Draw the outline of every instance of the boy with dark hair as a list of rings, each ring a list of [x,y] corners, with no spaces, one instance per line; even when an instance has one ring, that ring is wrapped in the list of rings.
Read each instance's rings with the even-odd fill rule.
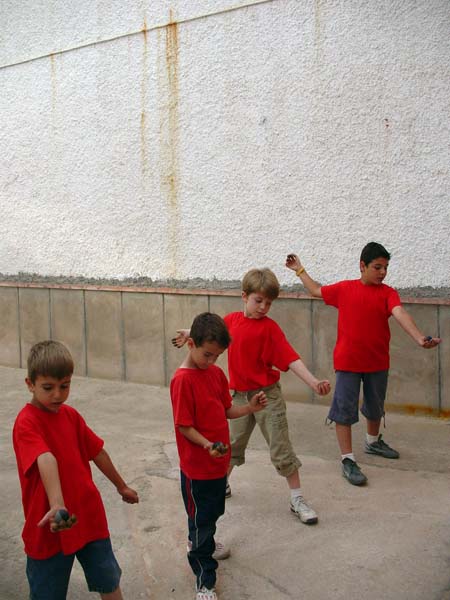
[[[215,589],[217,562],[213,555],[215,550],[214,535],[218,518],[224,513],[226,476],[230,459],[228,419],[233,419],[262,410],[267,403],[264,392],[255,393],[245,407],[234,406],[229,393],[227,380],[222,370],[213,364],[230,344],[230,337],[224,321],[217,315],[207,312],[199,315],[194,319],[187,341],[189,352],[172,379],[170,388],[177,445],[180,462],[181,490],[188,518],[188,561],[196,577],[196,600],[217,600]]]
[[[28,375],[25,381],[33,399],[18,413],[13,430],[13,441],[22,493],[25,522],[22,534],[27,556],[27,572],[31,600],[65,600],[75,555],[84,571],[89,590],[98,592],[103,600],[123,600],[119,586],[121,571],[112,550],[104,507],[100,494],[92,479],[90,461],[94,463],[115,486],[126,503],[138,503],[138,494],[129,488],[115,468],[109,456],[103,448],[103,441],[87,425],[79,413],[65,403],[68,398],[74,366],[73,360],[65,345],[55,341],[43,341],[31,347],[28,358]],[[69,517],[66,506],[75,514]]]
[[[384,442],[379,432],[381,420],[384,415],[384,404],[388,380],[390,332],[388,320],[391,315],[419,346],[429,349],[438,345],[441,340],[422,334],[407,311],[403,308],[397,291],[383,283],[389,264],[390,254],[380,243],[370,242],[362,250],[360,260],[360,278],[323,286],[309,277],[297,254],[288,254],[285,265],[294,271],[310,294],[337,308],[339,312],[337,338],[334,354],[334,365],[336,373],[336,387],[328,418],[336,423],[336,434],[341,453],[343,475],[352,485],[363,485],[368,481],[356,462],[352,449],[351,426],[358,421],[358,406],[361,382],[363,386],[363,404],[361,410],[367,421],[365,452],[392,459],[399,458],[399,453]]]
[[[255,392],[264,391],[269,402],[266,409],[254,415],[250,413],[230,423],[231,441],[231,458],[228,477],[234,467],[245,463],[245,451],[254,428],[257,423],[269,447],[271,460],[279,475],[285,477],[290,490],[290,509],[303,523],[313,524],[318,522],[317,514],[306,502],[301,491],[299,468],[302,464],[294,452],[289,436],[286,409],[279,382],[280,372],[290,370],[318,394],[324,395],[330,392],[330,383],[326,380],[320,381],[310,373],[297,352],[292,348],[278,324],[267,316],[272,303],[279,295],[280,285],[274,273],[268,268],[249,270],[242,280],[242,295],[244,310],[226,315],[224,319],[232,339],[228,350],[229,384],[235,405],[245,408]],[[178,330],[178,336],[171,341],[180,348],[189,334],[189,330]],[[231,496],[231,488],[227,483],[227,497]]]

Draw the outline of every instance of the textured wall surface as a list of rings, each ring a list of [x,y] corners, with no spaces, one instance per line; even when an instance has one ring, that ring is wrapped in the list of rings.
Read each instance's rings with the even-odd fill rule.
[[[262,2],[132,0],[128,1],[78,0],[76,12],[71,2],[4,0],[0,6],[0,147],[0,273],[121,279],[126,278],[236,280],[251,266],[266,265],[274,269],[284,284],[296,278],[283,267],[285,253],[297,250],[312,275],[324,283],[358,275],[358,257],[361,246],[375,238],[393,252],[389,282],[398,287],[450,286],[450,118],[450,6],[448,0],[328,1],[275,0]]]

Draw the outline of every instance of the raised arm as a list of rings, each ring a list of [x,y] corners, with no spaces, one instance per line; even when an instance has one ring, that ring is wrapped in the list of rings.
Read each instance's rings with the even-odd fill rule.
[[[436,346],[441,342],[441,338],[429,336],[424,336],[422,332],[418,328],[410,314],[401,306],[397,306],[392,310],[392,314],[398,323],[404,330],[417,344],[425,349],[430,349]]]
[[[321,284],[313,280],[307,273],[305,269],[302,265],[299,258],[296,254],[288,254],[286,261],[285,266],[294,271],[301,280],[304,286],[313,297],[322,298],[321,288]]]
[[[127,485],[115,467],[106,451],[103,448],[99,453],[93,460],[93,461],[99,469],[111,482],[116,488],[118,492],[122,497],[123,501],[131,504],[139,502],[138,493]]]
[[[190,329],[180,329],[176,331],[177,335],[173,338],[171,339],[172,345],[173,345],[178,348],[181,348],[186,342],[189,337],[190,333]]]

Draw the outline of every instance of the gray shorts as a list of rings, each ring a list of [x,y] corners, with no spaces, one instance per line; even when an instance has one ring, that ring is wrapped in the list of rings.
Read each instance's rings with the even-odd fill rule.
[[[334,396],[328,417],[329,420],[344,425],[351,425],[358,422],[358,411],[361,382],[363,386],[363,402],[361,408],[361,412],[367,419],[375,421],[381,420],[384,415],[384,403],[386,394],[388,377],[388,370],[375,372],[365,373],[359,373],[344,371],[336,371],[336,380]]]
[[[294,452],[289,436],[285,402],[282,396],[280,384],[277,383],[269,387],[261,388],[266,394],[269,403],[263,410],[229,421],[231,442],[231,466],[239,466],[245,462],[245,451],[254,428],[257,423],[269,447],[271,460],[278,473],[283,477],[287,477],[294,473],[302,464]],[[233,404],[239,406],[246,406],[248,401],[258,390],[243,392],[232,391]]]

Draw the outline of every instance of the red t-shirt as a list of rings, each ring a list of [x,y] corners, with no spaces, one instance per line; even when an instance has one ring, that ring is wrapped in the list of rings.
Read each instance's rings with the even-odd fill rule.
[[[179,368],[175,373],[170,384],[170,388],[176,437],[181,470],[188,478],[201,480],[218,479],[226,475],[230,459],[230,451],[222,457],[216,458],[211,457],[208,451],[198,445],[191,442],[178,430],[178,426],[193,427],[212,442],[220,441],[230,446],[229,429],[225,411],[231,407],[232,402],[228,387],[228,382],[222,370],[215,365],[211,365],[208,369],[197,369]]]
[[[359,280],[347,280],[330,285],[322,286],[321,291],[325,303],[334,306],[339,309],[337,340],[334,352],[334,368],[338,370],[356,372],[373,372],[389,369],[389,353],[390,331],[388,320],[392,313],[393,308],[402,305],[397,291],[385,284],[377,285],[365,285]]]
[[[63,404],[57,413],[48,412],[28,403],[17,416],[13,430],[13,441],[22,493],[22,500],[25,517],[25,523],[22,534],[27,555],[35,559],[46,559],[61,551],[65,554],[74,553],[91,541],[108,538],[109,534],[105,512],[99,491],[93,482],[89,461],[96,457],[103,447],[103,442],[87,425],[79,413],[73,407]],[[37,457],[46,452],[51,452],[57,460],[64,501],[69,512],[77,516],[78,522],[70,529],[55,533],[51,532],[48,524],[43,527],[36,526],[49,509],[49,502],[37,467]]]
[[[278,324],[267,316],[260,319],[252,319],[245,316],[243,312],[235,312],[223,317],[229,331],[232,341],[228,349],[228,362],[230,382],[230,389],[241,391],[249,391],[269,386],[277,382],[280,377],[280,372],[272,367],[287,372],[290,363],[300,358],[299,354],[292,348]]]

